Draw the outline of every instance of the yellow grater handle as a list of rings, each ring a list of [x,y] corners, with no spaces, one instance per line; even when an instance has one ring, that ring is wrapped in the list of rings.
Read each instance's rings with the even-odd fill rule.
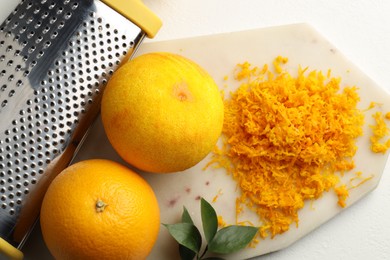
[[[161,28],[162,24],[161,20],[147,7],[143,4],[141,0],[101,0],[106,4],[119,13],[134,23],[139,27],[146,33],[149,38],[153,38],[157,33],[160,28]]]
[[[0,239],[0,258],[2,254],[3,255],[13,260],[19,260],[23,259],[23,253],[19,250],[11,245],[3,239],[1,237]]]

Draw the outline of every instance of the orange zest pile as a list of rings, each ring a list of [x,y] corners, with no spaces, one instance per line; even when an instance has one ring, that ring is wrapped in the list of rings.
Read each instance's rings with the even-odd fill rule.
[[[323,192],[334,190],[339,199],[339,205],[343,207],[348,196],[348,189],[339,183],[340,175],[355,168],[353,157],[357,151],[356,138],[362,135],[362,127],[364,123],[364,114],[356,107],[359,100],[356,87],[345,87],[341,89],[339,78],[330,77],[330,70],[325,76],[319,71],[307,71],[308,69],[299,68],[296,78],[283,70],[283,64],[288,63],[286,58],[279,57],[274,60],[275,73],[271,72],[267,65],[262,68],[255,67],[247,63],[239,64],[235,73],[235,79],[240,81],[240,86],[225,102],[225,115],[223,131],[225,140],[222,147],[216,149],[210,164],[217,163],[217,167],[223,167],[236,181],[242,193],[236,202],[237,214],[246,206],[258,214],[263,224],[260,229],[260,237],[274,236],[287,231],[292,223],[299,224],[298,211],[303,208],[306,200],[313,200],[322,196]]]

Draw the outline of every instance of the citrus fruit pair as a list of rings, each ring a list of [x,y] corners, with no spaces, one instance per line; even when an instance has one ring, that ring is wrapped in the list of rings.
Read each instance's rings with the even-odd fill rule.
[[[203,159],[214,147],[222,131],[223,117],[223,103],[220,91],[212,78],[206,71],[193,61],[179,55],[170,53],[147,53],[135,58],[122,66],[116,71],[108,83],[103,95],[101,107],[101,115],[105,131],[109,140],[113,147],[126,162],[144,171],[163,173],[181,171],[193,166]]]
[[[179,55],[167,53],[151,53],[140,56],[125,64],[115,72],[105,89],[102,100],[101,113],[103,124],[109,140],[120,156],[126,161],[142,170],[153,172],[170,172],[181,171],[193,166],[203,159],[214,147],[222,131],[223,117],[223,104],[220,92],[214,81],[208,73],[194,62]],[[72,165],[59,174],[51,184],[42,203],[41,214],[41,227],[44,240],[51,253],[58,259],[145,259],[156,242],[160,224],[159,207],[153,191],[143,178],[126,167],[108,160],[95,159],[80,162]]]
[[[57,259],[145,259],[152,249],[156,241],[160,225],[159,207],[155,195],[148,183],[137,174],[126,167],[108,160],[95,159],[83,161],[72,165],[60,173],[51,184],[44,198],[41,210],[40,222],[44,240],[52,255]]]

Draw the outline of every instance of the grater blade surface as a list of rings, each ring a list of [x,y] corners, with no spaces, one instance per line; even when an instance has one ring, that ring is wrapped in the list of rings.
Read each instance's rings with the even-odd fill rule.
[[[99,112],[101,94],[107,81],[115,70],[122,62],[131,57],[146,35],[141,29],[100,1],[87,0],[83,1],[61,0],[57,1],[39,0],[23,0],[0,27],[0,237],[19,249],[38,216],[41,201],[46,190],[52,179],[70,163],[91,123]]]

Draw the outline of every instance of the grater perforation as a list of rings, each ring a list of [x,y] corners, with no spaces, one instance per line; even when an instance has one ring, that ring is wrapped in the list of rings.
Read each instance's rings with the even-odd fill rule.
[[[102,91],[108,80],[123,60],[129,58],[142,40],[145,34],[140,28],[99,1],[73,1],[69,0],[57,1],[41,1],[23,0],[19,5],[0,27],[0,114],[2,122],[0,128],[0,236],[13,245],[20,246],[28,230],[23,230],[25,224],[21,224],[29,214],[29,201],[40,193],[41,187],[47,186],[46,180],[52,178],[47,171],[69,163],[90,123],[92,123],[91,114],[97,114]]]

